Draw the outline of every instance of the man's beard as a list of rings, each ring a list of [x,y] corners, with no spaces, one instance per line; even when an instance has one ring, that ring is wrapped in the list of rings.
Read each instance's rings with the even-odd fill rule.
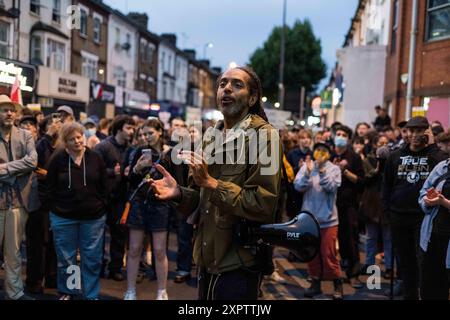
[[[225,118],[237,118],[240,116],[241,116],[245,109],[243,106],[237,105],[233,105],[235,106],[227,107],[222,107],[222,112]]]

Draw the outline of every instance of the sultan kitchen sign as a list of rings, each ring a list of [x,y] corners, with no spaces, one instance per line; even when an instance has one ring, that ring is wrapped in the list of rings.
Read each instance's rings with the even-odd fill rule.
[[[38,96],[40,96],[77,101],[88,103],[89,101],[89,84],[90,82],[88,78],[73,74],[63,72],[47,68],[48,67],[39,66]]]

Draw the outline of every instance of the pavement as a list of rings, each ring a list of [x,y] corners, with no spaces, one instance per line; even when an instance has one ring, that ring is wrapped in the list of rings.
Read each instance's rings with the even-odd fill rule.
[[[282,283],[268,279],[263,279],[261,300],[312,300],[303,297],[304,289],[310,287],[307,279],[306,264],[297,262],[292,262],[288,261],[288,251],[281,248],[276,248],[274,255],[274,261],[279,274],[285,281]],[[190,280],[184,283],[178,284],[173,281],[175,276],[176,264],[176,235],[170,232],[168,254],[169,264],[169,272],[167,289],[168,295],[170,300],[197,300],[197,279],[194,277]],[[381,288],[370,290],[366,285],[364,288],[356,290],[348,284],[344,284],[344,300],[387,300],[388,298],[382,293],[390,287],[388,281],[381,277]],[[100,300],[121,300],[126,289],[126,280],[119,282],[109,279],[101,279],[101,287]],[[137,284],[137,294],[139,300],[154,300],[156,297],[157,286],[156,281],[147,277],[139,284]],[[315,297],[315,300],[328,300],[333,291],[333,285],[331,281],[327,281],[322,284],[323,295]],[[33,295],[37,300],[56,300],[58,296],[56,289],[46,289],[43,295]],[[0,299],[4,299],[3,283],[4,277],[4,270],[0,268]],[[362,276],[361,279],[365,284],[369,276]],[[195,269],[191,274],[195,275]]]

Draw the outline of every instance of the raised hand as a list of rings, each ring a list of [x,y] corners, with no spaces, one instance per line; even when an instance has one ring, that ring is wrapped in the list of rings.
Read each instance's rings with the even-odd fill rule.
[[[165,168],[158,164],[154,167],[163,175],[163,179],[157,180],[149,179],[150,186],[154,191],[155,196],[157,199],[166,201],[169,200],[174,200],[180,197],[181,193],[176,180],[175,180]]]
[[[178,156],[187,164],[188,164],[192,172],[192,177],[194,181],[197,186],[206,188],[215,189],[218,183],[217,180],[211,177],[208,172],[208,166],[203,156],[197,153],[190,151],[182,151]]]

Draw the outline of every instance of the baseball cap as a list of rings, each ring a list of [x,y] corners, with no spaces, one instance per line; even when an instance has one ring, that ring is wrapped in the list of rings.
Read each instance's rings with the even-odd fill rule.
[[[329,145],[321,142],[317,142],[319,143],[315,143],[313,147],[313,150],[318,149],[316,148],[322,147],[328,150],[329,153],[331,153],[331,149]]]
[[[26,121],[32,122],[34,126],[37,126],[37,120],[34,116],[28,115],[26,116],[24,116],[20,118],[19,123],[20,124],[24,123],[22,122],[28,122]]]
[[[412,118],[411,118],[407,123],[405,127],[408,128],[429,128],[429,123],[427,118],[422,116],[417,116]]]
[[[84,126],[88,124],[92,124],[92,125],[96,126],[96,124],[94,120],[90,118],[87,118],[82,121],[82,125]]]
[[[58,106],[57,112],[61,112],[61,111],[65,112],[69,114],[73,117],[74,117],[74,113],[71,107],[64,105],[59,107]]]

